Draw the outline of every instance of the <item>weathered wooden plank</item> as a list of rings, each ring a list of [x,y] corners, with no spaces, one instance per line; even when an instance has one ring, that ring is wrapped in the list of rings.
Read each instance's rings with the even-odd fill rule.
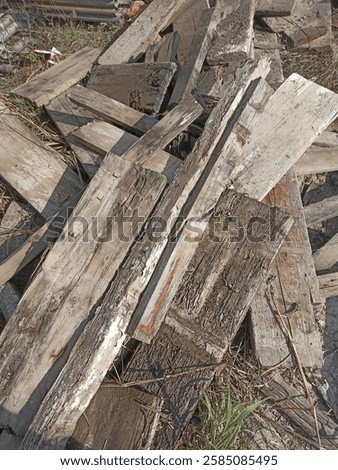
[[[325,148],[315,145],[314,145],[309,148],[301,158],[296,162],[295,167],[296,172],[300,175],[314,174],[334,171],[338,171],[338,146],[335,148]]]
[[[312,226],[338,216],[338,196],[336,195],[325,199],[319,202],[310,204],[304,207],[304,211],[306,219],[307,226]]]
[[[22,85],[14,89],[13,93],[28,99],[38,106],[46,105],[54,98],[84,78],[91,69],[92,65],[97,58],[100,52],[98,49],[84,48],[59,63],[51,68],[41,73]]]
[[[149,63],[156,62],[154,63],[169,62],[175,62],[179,45],[181,41],[181,37],[178,31],[173,32],[169,33],[162,37],[159,42],[154,45],[149,47],[145,55],[145,62]]]
[[[279,214],[275,222],[254,234],[253,238],[245,236],[235,244],[230,230],[225,229],[222,223],[230,209],[234,218],[242,221],[246,225],[249,217],[271,218],[270,212],[276,210],[229,190],[224,193],[215,209],[215,214],[205,238],[200,244],[199,250],[188,269],[188,273],[183,281],[181,293],[189,297],[186,303],[180,295],[174,306],[172,319],[180,323],[180,329],[175,323],[175,329],[181,331],[187,326],[187,331],[196,328],[193,334],[194,341],[200,344],[202,351],[207,343],[207,352],[213,348],[220,349],[214,354],[220,360],[240,327],[247,308],[259,284],[267,274],[271,262],[293,223],[289,216]],[[106,351],[116,352],[114,337],[106,333],[111,329],[111,322],[115,322],[115,330],[120,330],[122,325],[118,318],[112,319],[112,313],[105,300],[100,311],[100,322],[91,322],[82,334],[69,359],[50,392],[46,397],[22,443],[22,448],[62,448],[73,431],[76,421],[89,402],[87,387],[95,393],[99,386],[110,363]],[[224,276],[235,285],[233,289],[224,289]],[[216,295],[218,299],[213,309],[214,315],[210,315],[210,302]],[[195,300],[195,296],[204,285],[207,280],[208,287]],[[222,264],[218,269],[214,270],[215,262],[222,258]],[[191,296],[188,292],[193,285],[197,284]],[[220,224],[215,232],[215,221]],[[206,322],[206,309],[210,320]],[[88,352],[87,344],[93,345]],[[190,406],[185,397],[185,406]],[[141,445],[136,439],[137,449]],[[127,407],[124,413],[131,410]],[[131,441],[127,439],[125,444]]]
[[[176,63],[138,63],[136,64],[102,65],[96,65],[93,69],[89,79],[87,87],[103,94],[137,110],[151,114],[155,114],[159,113],[161,106],[167,92],[168,87],[177,69]]]
[[[100,93],[80,86],[76,86],[69,91],[68,95],[71,101],[92,112],[99,117],[115,124],[120,125],[131,131],[137,131],[140,133],[145,133],[159,121],[156,118],[145,114],[131,108],[115,100],[106,97]]]
[[[178,74],[176,83],[175,85],[170,99],[169,106],[177,103],[197,85],[198,78],[215,32],[215,28],[219,21],[221,16],[221,11],[217,8],[210,8],[202,11],[196,32],[194,35],[181,69]]]
[[[238,7],[223,19],[216,28],[216,38],[207,55],[207,62],[211,65],[227,64],[240,61],[247,60],[250,56],[254,34],[253,33],[253,24],[255,5],[255,0],[242,0],[235,2]]]
[[[233,123],[230,119],[244,95],[248,85],[254,77],[262,73],[261,69],[248,63],[242,70],[242,75],[238,74],[237,79],[211,114],[206,124],[204,132],[195,146],[193,151],[179,169],[172,183],[168,188],[154,213],[155,219],[150,220],[144,232],[143,236],[133,248],[133,255],[128,257],[121,267],[104,300],[110,311],[109,315],[99,316],[104,320],[91,323],[93,328],[102,328],[103,333],[101,338],[105,338],[115,346],[104,352],[98,357],[102,368],[96,372],[104,375],[114,356],[118,354],[119,348],[126,336],[126,327],[145,287],[151,278],[152,272],[166,245],[169,236],[183,208],[187,207],[190,194],[194,199],[193,189],[200,178],[214,152],[218,153],[217,143],[227,124],[232,127]],[[153,224],[161,220],[166,222],[162,238],[155,243],[153,238],[147,236],[154,231]],[[82,385],[82,390],[86,390],[87,404],[96,390],[93,386],[87,387],[90,381],[85,380]],[[72,412],[73,419],[70,416],[66,424],[70,428],[74,426],[77,418]],[[96,387],[99,387],[98,375],[94,374],[93,379]],[[101,309],[102,313],[107,311],[105,307]],[[93,364],[97,363],[94,356]]]
[[[276,89],[283,83],[284,79],[283,69],[280,55],[278,39],[277,34],[264,31],[260,31],[254,30],[254,55],[257,59],[261,58],[265,56],[269,58],[271,65],[271,69],[269,74],[267,78],[267,82],[275,89]]]
[[[7,282],[6,284],[0,287],[0,310],[4,317],[6,321],[9,321],[15,310],[21,298],[21,295],[16,286],[12,282]]]
[[[313,258],[314,256],[315,267],[317,272],[320,271],[332,268],[338,261],[338,235],[336,234],[323,246],[314,253]]]
[[[235,189],[258,199],[263,199],[279,180],[304,153],[310,146],[321,132],[338,116],[338,95],[296,74],[292,74],[277,90],[267,104],[263,113],[256,115],[254,126],[255,132],[245,148],[244,157],[248,158],[248,163],[235,181]]]
[[[297,428],[307,436],[313,443],[319,447],[320,445],[316,431],[318,428],[321,441],[321,447],[325,449],[338,449],[338,435],[336,423],[324,412],[316,408],[316,419],[314,418],[313,409],[303,390],[296,389],[289,384],[278,374],[274,374],[272,379],[268,381],[262,389],[263,393],[271,400],[277,410],[286,415]]]
[[[81,127],[72,135],[83,144],[103,156],[111,150],[115,155],[121,155],[127,151],[139,138],[122,130],[113,125],[103,121],[92,121],[94,122]],[[165,175],[169,183],[172,181],[176,171],[182,162],[181,160],[164,151],[160,151],[158,154],[151,158],[146,163],[144,167]]]
[[[1,136],[0,159],[0,175],[45,218],[55,215],[65,203],[81,190],[82,184],[79,178],[62,160],[59,154],[46,145],[27,128],[4,104],[0,102],[0,124]]]
[[[46,107],[46,111],[65,140],[77,157],[81,163],[88,176],[92,178],[96,172],[98,167],[102,160],[96,152],[92,152],[87,148],[83,148],[73,136],[72,133],[81,126],[83,126],[94,119],[95,115],[89,111],[82,108],[69,99],[68,95],[69,91],[68,90],[53,99]]]
[[[168,0],[164,3],[163,0],[153,0],[151,3],[141,14],[128,28],[98,59],[98,63],[102,65],[117,64],[132,62],[136,62],[139,56],[145,52],[149,45],[153,43],[159,33],[174,20],[175,16],[185,4],[190,4],[189,0]]]
[[[327,274],[319,275],[318,278],[320,288],[320,292],[324,299],[325,298],[334,297],[338,296],[338,273],[331,273]]]
[[[272,367],[281,363],[286,367],[294,364],[295,360],[289,338],[280,319],[280,315],[285,319],[297,350],[299,359],[304,367],[322,367],[322,345],[321,336],[315,315],[316,304],[321,304],[321,298],[304,217],[299,189],[295,175],[291,170],[271,192],[266,199],[270,205],[277,206],[286,212],[294,216],[296,220],[287,240],[284,244],[273,265],[266,281],[259,290],[251,306],[251,317],[254,346],[257,357],[263,367]]]
[[[266,17],[270,16],[274,17],[279,16],[288,16],[290,15],[295,4],[296,0],[257,0],[255,15],[258,16],[266,16]]]

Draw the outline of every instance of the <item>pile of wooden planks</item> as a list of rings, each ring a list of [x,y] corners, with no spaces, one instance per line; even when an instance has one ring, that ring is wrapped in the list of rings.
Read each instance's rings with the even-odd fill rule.
[[[1,250],[6,249],[0,265],[0,307],[6,323],[0,337],[0,449],[61,449],[67,446],[98,449],[172,449],[213,378],[249,311],[255,355],[263,368],[290,367],[320,369],[322,362],[322,341],[317,312],[324,305],[316,272],[317,265],[327,265],[327,247],[313,259],[307,231],[308,214],[304,214],[298,176],[317,171],[317,153],[324,149],[329,172],[337,167],[330,153],[337,144],[335,135],[325,130],[338,115],[338,95],[294,73],[284,81],[276,36],[254,30],[254,16],[288,15],[294,3],[245,0],[153,0],[137,19],[103,52],[86,48],[13,90],[16,94],[45,109],[78,160],[81,170],[76,172],[65,164],[59,154],[39,140],[2,101],[0,105],[0,176],[26,203],[12,201],[1,223]],[[84,414],[91,426],[82,426]],[[337,445],[336,441],[327,439],[328,447]],[[310,398],[306,389],[302,403]]]

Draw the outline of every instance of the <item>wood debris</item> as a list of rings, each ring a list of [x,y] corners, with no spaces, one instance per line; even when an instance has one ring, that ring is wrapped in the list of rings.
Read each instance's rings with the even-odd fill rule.
[[[288,38],[288,47],[327,47],[331,39],[326,1],[305,6],[304,0],[258,1],[154,0],[147,6],[142,2],[133,2],[128,14],[130,25],[105,51],[85,49],[65,59],[12,91],[38,106],[42,105],[77,158],[78,172],[71,169],[55,150],[42,143],[2,101],[0,107],[2,146],[0,150],[0,178],[27,203],[11,201],[0,227],[0,309],[5,325],[0,336],[0,449],[61,449],[74,446],[97,449],[174,449],[198,403],[220,368],[245,319],[249,318],[254,354],[261,367],[282,373],[288,368],[297,367],[305,385],[302,396],[279,374],[260,385],[277,409],[281,400],[288,400],[292,407],[282,410],[310,440],[329,448],[337,448],[336,438],[332,438],[335,422],[316,408],[306,374],[320,370],[323,361],[321,328],[318,316],[326,297],[338,295],[337,273],[322,273],[338,262],[337,235],[312,254],[307,228],[337,216],[337,196],[303,207],[301,194],[304,175],[337,170],[338,134],[326,130],[338,115],[338,95],[296,73],[284,79],[280,55],[280,32]],[[257,29],[255,20],[269,25],[271,31]],[[106,374],[113,369],[118,371],[119,382]],[[82,426],[89,415],[90,427]]]

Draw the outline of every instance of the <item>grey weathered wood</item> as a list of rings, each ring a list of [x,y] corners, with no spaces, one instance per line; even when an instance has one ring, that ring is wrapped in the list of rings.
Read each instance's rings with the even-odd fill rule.
[[[326,198],[319,202],[310,204],[304,207],[304,211],[306,219],[307,225],[312,226],[338,216],[338,195]]]
[[[79,178],[62,160],[60,155],[45,144],[26,127],[4,104],[0,102],[0,124],[1,136],[0,159],[0,175],[45,218],[55,215],[65,203],[73,197],[83,187]]]
[[[267,104],[263,113],[257,113],[252,124],[255,131],[245,149],[243,160],[248,159],[248,163],[236,179],[235,186],[236,190],[246,193],[257,199],[263,199],[279,180],[304,153],[310,146],[316,138],[338,116],[338,95],[296,74],[292,74],[276,91]]]
[[[164,3],[163,0],[154,0],[127,29],[98,59],[98,63],[102,65],[119,64],[132,62],[136,62],[139,56],[145,52],[150,44],[154,42],[160,32],[174,20],[175,16],[184,5],[190,4],[189,0],[168,0]]]
[[[325,148],[314,145],[307,150],[303,156],[299,159],[295,165],[295,169],[299,175],[313,174],[330,172],[334,171],[338,171],[338,146],[335,148]]]
[[[228,15],[221,21],[216,29],[216,38],[207,55],[207,62],[211,65],[227,64],[243,60],[247,60],[250,56],[253,38],[253,24],[255,5],[255,0],[241,0],[237,8]]]
[[[215,32],[216,25],[217,25],[221,16],[221,11],[217,8],[210,8],[202,11],[196,32],[194,35],[181,69],[178,74],[176,83],[170,99],[169,106],[177,103],[197,85],[198,78]]]
[[[279,16],[289,16],[291,13],[295,3],[296,3],[296,0],[257,0],[255,15],[258,16],[270,16],[274,17]]]
[[[139,111],[156,114],[159,113],[161,106],[177,67],[175,63],[139,63],[135,64],[103,65],[98,65],[93,68],[87,87],[103,94]]]
[[[284,80],[283,69],[280,54],[279,47],[278,38],[277,34],[264,31],[260,31],[254,30],[254,56],[258,59],[264,56],[268,57],[271,63],[271,69],[269,74],[267,78],[267,82],[275,89],[279,87]]]
[[[323,270],[329,269],[333,267],[338,261],[338,234],[336,234],[323,246],[314,253],[314,257],[315,267],[317,272]]]
[[[291,170],[271,192],[267,198],[267,202],[273,206],[277,206],[295,217],[295,223],[289,235],[275,261],[265,282],[260,288],[251,305],[251,320],[255,354],[263,367],[272,367],[280,363],[286,367],[295,363],[295,359],[288,335],[279,318],[279,313],[286,320],[298,353],[299,359],[304,367],[321,367],[322,361],[322,345],[321,336],[315,315],[317,306],[321,306],[321,298],[304,217],[299,189],[295,175]]]
[[[261,236],[260,242],[244,235],[237,246],[228,231],[223,229],[222,222],[230,209],[234,217],[246,224],[249,217],[256,216],[271,218],[270,213],[272,209],[233,191],[225,191],[215,209],[215,215],[208,231],[188,269],[188,273],[182,283],[181,294],[173,306],[174,311],[171,318],[180,324],[174,328],[178,331],[195,328],[193,335],[195,343],[199,344],[202,350],[216,348],[215,356],[220,360],[240,327],[247,308],[259,284],[267,274],[271,262],[292,224],[292,219],[288,216],[280,214],[275,223],[256,235]],[[115,344],[113,335],[108,333],[111,329],[111,323],[115,323],[115,331],[123,329],[120,318],[112,319],[112,311],[108,306],[114,298],[109,295],[100,307],[100,321],[89,323],[72,352],[68,361],[51,390],[44,400],[23,441],[21,448],[25,449],[40,448],[63,448],[74,429],[75,423],[88,404],[91,396],[98,388],[110,363],[106,353],[109,349],[113,354],[120,345]],[[224,276],[228,281],[234,284],[234,289],[224,289]],[[214,314],[210,315],[210,302],[217,297],[213,310]],[[223,263],[215,270],[215,262],[221,258]],[[139,442],[141,431],[135,443],[137,448],[141,447]],[[132,411],[127,404],[124,414]],[[211,241],[214,235],[219,237],[219,241]],[[215,221],[221,222],[215,232]],[[184,404],[189,407],[189,401],[184,397]],[[207,311],[210,320],[205,321]],[[87,344],[93,345],[88,352]],[[130,443],[131,439],[126,439],[125,444]],[[198,299],[194,297],[198,292]],[[86,389],[90,390],[89,396]]]
[[[91,121],[95,118],[94,114],[87,110],[85,110],[70,100],[68,96],[69,90],[52,99],[53,100],[46,106],[46,111],[65,140],[77,157],[81,163],[88,176],[92,178],[96,172],[101,160],[96,152],[92,152],[87,148],[83,148],[73,136],[72,132]]]
[[[38,106],[46,105],[54,98],[84,78],[91,69],[92,65],[97,58],[100,52],[98,49],[85,48],[75,53],[51,68],[39,74],[27,82],[14,89],[13,93],[28,99]]]
[[[13,283],[7,282],[6,284],[0,287],[0,310],[4,317],[6,321],[9,321],[15,310],[21,298],[21,295],[19,291]]]
[[[102,119],[124,127],[129,130],[136,131],[140,133],[145,133],[159,121],[156,118],[145,114],[131,108],[115,100],[106,97],[100,93],[80,86],[76,86],[69,91],[68,95],[71,101],[92,112]]]
[[[320,292],[324,299],[325,298],[334,297],[338,296],[338,273],[334,272],[336,273],[323,274],[318,276],[318,280],[320,288]]]
[[[115,155],[121,155],[127,151],[139,138],[122,130],[113,125],[103,121],[93,121],[93,122],[81,127],[73,133],[74,137],[87,147],[104,156],[111,150]],[[181,160],[162,150],[145,164],[144,167],[165,175],[169,183],[171,182],[177,169],[182,162]]]
[[[181,41],[181,37],[178,31],[173,32],[169,33],[162,37],[159,42],[154,45],[149,47],[145,55],[145,63],[151,62],[150,63],[154,62],[158,63],[165,62],[175,62],[179,45]]]
[[[268,381],[262,389],[263,393],[270,399],[279,412],[287,416],[294,425],[302,432],[319,448],[318,437],[315,430],[319,428],[319,433],[321,441],[321,447],[324,449],[338,449],[338,435],[336,422],[330,418],[327,414],[316,407],[316,420],[315,420],[312,407],[303,390],[296,389],[285,381],[279,374],[274,374],[272,379]]]

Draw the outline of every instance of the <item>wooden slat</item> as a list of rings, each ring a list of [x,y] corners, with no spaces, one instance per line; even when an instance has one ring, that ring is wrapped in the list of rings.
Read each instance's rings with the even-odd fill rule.
[[[317,272],[323,270],[329,269],[333,267],[338,261],[338,234],[336,234],[323,246],[314,253],[314,257],[315,267]]]
[[[334,297],[338,296],[338,273],[328,273],[330,274],[326,274],[318,276],[318,278],[320,289],[321,295],[325,298]]]
[[[81,190],[82,184],[78,177],[62,160],[59,154],[46,145],[25,126],[4,104],[0,102],[0,124],[1,136],[0,159],[0,175],[46,219],[57,213],[65,203]]]
[[[91,69],[92,65],[97,58],[100,52],[98,49],[85,48],[75,53],[51,68],[39,74],[24,84],[14,89],[13,93],[28,99],[38,106],[46,105],[54,98],[84,78]]]
[[[338,216],[338,195],[326,198],[319,202],[307,205],[304,209],[306,220],[308,226],[313,226],[319,223],[333,218]]]
[[[156,40],[158,34],[169,25],[179,11],[186,4],[190,4],[189,0],[166,0],[166,3],[161,0],[154,0],[128,28],[98,59],[98,63],[102,65],[119,64],[131,62],[136,62],[140,55],[144,53],[150,44]]]
[[[297,0],[257,0],[255,15],[258,16],[270,16],[274,17],[279,16],[286,16],[290,15],[296,1]]]
[[[177,69],[176,63],[138,63],[136,64],[102,65],[97,65],[93,69],[88,82],[87,87],[103,94],[137,110],[151,114],[155,114],[159,113],[160,109],[168,88]]]
[[[131,131],[142,133],[146,132],[157,123],[157,119],[133,109],[115,100],[106,97],[100,93],[80,86],[76,86],[69,91],[68,95],[71,101],[96,114],[97,116],[114,124],[120,125]]]
[[[272,259],[278,250],[292,224],[289,216],[279,214],[277,222],[259,234],[263,236],[259,243],[244,236],[237,246],[228,231],[221,226],[214,234],[214,220],[210,224],[210,230],[201,244],[199,250],[188,269],[187,277],[183,280],[181,293],[190,296],[187,303],[180,297],[174,305],[173,319],[183,323],[180,327],[175,325],[176,330],[184,329],[186,321],[191,329],[195,327],[194,341],[199,342],[203,351],[207,337],[211,347],[219,347],[222,351],[221,358],[240,326],[250,301],[260,283],[266,275]],[[50,392],[46,397],[20,447],[25,449],[42,448],[63,448],[72,432],[79,415],[90,402],[86,389],[88,387],[95,392],[98,388],[110,363],[106,355],[107,350],[113,352],[117,349],[112,336],[104,334],[102,319],[106,317],[104,324],[115,323],[115,331],[121,327],[119,319],[114,320],[106,299],[101,307],[100,314],[101,318],[100,322],[91,322],[75,346],[65,367]],[[233,216],[244,222],[252,214],[269,219],[271,209],[242,195],[229,191],[224,193],[215,211],[217,221],[222,221],[230,209],[233,211]],[[234,289],[223,289],[225,272],[228,280],[234,283]],[[199,291],[202,308],[195,311],[197,300],[190,302]],[[218,296],[217,306],[213,308],[211,316],[208,301]],[[186,396],[181,396],[185,406],[189,409],[189,401]],[[215,262],[221,258],[223,264],[215,271]],[[220,238],[220,243],[210,241],[213,234]],[[136,448],[140,448],[139,439],[143,433],[142,429],[136,442]],[[209,288],[200,291],[206,280]],[[205,324],[206,309],[210,320]],[[190,295],[192,285],[196,285],[196,290]],[[131,411],[127,403],[124,413]],[[93,345],[88,352],[87,344]],[[212,277],[214,282],[211,288],[210,281]],[[192,266],[196,267],[193,275]],[[227,319],[223,318],[228,311]],[[131,441],[128,437],[125,444]]]
[[[288,334],[284,328],[279,315],[283,317],[287,324],[298,352],[299,359],[304,367],[322,367],[322,343],[321,336],[316,319],[316,304],[321,307],[321,298],[304,217],[299,189],[295,175],[291,170],[271,192],[266,200],[270,205],[278,207],[294,216],[296,220],[287,240],[284,244],[273,265],[266,281],[259,290],[251,306],[251,319],[255,354],[263,367],[272,367],[281,363],[286,367],[295,363],[295,358]]]
[[[197,85],[198,78],[215,32],[216,25],[218,24],[221,14],[220,10],[216,8],[208,9],[202,11],[195,35],[194,35],[181,69],[178,74],[176,83],[170,99],[169,106],[177,103]]]
[[[324,148],[317,146],[313,146],[309,149],[308,149],[302,157],[298,161],[295,165],[295,169],[299,175],[313,174],[330,172],[334,171],[338,171],[338,148]]]
[[[133,135],[120,129],[113,125],[103,121],[95,121],[80,128],[72,134],[79,142],[103,156],[111,150],[115,155],[121,155],[127,151],[138,139]],[[144,167],[165,175],[169,183],[172,181],[176,171],[182,161],[168,153],[164,151],[160,151],[159,153],[150,159]]]

